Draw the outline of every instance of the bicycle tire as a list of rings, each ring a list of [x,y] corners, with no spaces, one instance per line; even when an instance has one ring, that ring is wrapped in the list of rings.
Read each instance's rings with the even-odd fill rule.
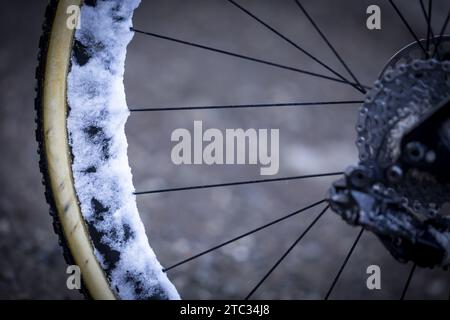
[[[39,44],[38,65],[36,72],[37,83],[35,104],[37,129],[36,136],[46,198],[49,205],[55,232],[58,236],[67,264],[76,265],[80,268],[83,285],[80,291],[88,298],[105,300],[120,299],[161,299],[178,298],[175,294],[170,295],[163,290],[165,277],[161,270],[151,270],[147,268],[142,272],[134,271],[117,271],[115,267],[121,255],[103,240],[104,235],[93,224],[88,222],[83,212],[74,180],[73,168],[74,158],[68,127],[68,117],[71,110],[68,100],[68,76],[72,69],[76,53],[76,29],[67,27],[68,7],[74,5],[80,8],[84,6],[95,7],[98,1],[66,0],[51,0],[47,7],[42,36]],[[124,286],[114,281],[114,276],[124,279]],[[143,282],[148,279],[152,282],[149,290]]]

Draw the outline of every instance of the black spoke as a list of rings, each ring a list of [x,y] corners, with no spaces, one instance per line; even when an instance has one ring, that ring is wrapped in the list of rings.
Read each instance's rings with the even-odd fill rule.
[[[429,52],[430,44],[431,32],[431,28],[432,10],[432,0],[428,0],[428,7],[427,24],[427,39],[426,48],[427,52]]]
[[[317,174],[298,176],[278,178],[268,179],[252,180],[236,182],[218,184],[202,185],[185,187],[173,188],[156,190],[142,191],[136,192],[133,194],[137,195],[150,194],[171,192],[188,190],[201,189],[221,187],[241,185],[252,184],[281,181],[298,180],[310,178],[322,177],[331,176],[342,175],[344,172],[333,172],[331,173],[327,173]]]
[[[429,40],[432,41],[434,45],[436,42],[434,31],[431,24],[431,15],[429,19],[427,11],[425,7],[424,0],[420,0],[420,2],[421,10],[427,23],[427,27],[429,21],[429,27],[430,25],[428,36],[428,37],[432,38]],[[429,48],[430,42],[428,42],[427,45],[427,50],[429,53]]]
[[[231,105],[198,106],[177,107],[157,108],[130,108],[129,110],[132,112],[141,112],[164,111],[172,111],[179,110],[177,111],[188,110],[194,110],[217,109],[223,109],[254,108],[259,109],[259,108],[282,107],[310,106],[331,105],[354,104],[361,104],[365,102],[362,100],[350,100],[346,101],[333,101],[311,102],[305,102],[283,103],[255,104]]]
[[[304,14],[319,34],[331,50],[350,75],[354,81],[358,84],[360,88],[363,88],[363,93],[366,93],[366,91],[360,82],[351,70],[347,64],[340,55],[328,39],[318,26],[314,20],[309,14],[300,2],[299,0],[295,0],[295,1]]]
[[[233,0],[226,0],[230,3],[255,20],[291,45],[325,68],[326,69],[341,79],[350,84],[351,84],[349,80],[344,77],[336,71],[330,67],[313,55],[300,46],[296,43],[268,24],[255,15],[245,8],[237,3]],[[362,93],[365,93],[363,89],[356,85],[351,85],[355,88]]]
[[[273,272],[281,263],[288,255],[298,244],[306,235],[309,231],[317,222],[329,208],[328,204],[313,221],[308,226],[304,231],[295,241],[285,252],[279,259],[257,284],[250,292],[246,297],[245,300],[248,300]]]
[[[348,81],[337,78],[331,77],[325,75],[312,72],[301,69],[288,66],[260,59],[247,56],[240,54],[211,47],[199,44],[178,39],[154,33],[140,30],[134,28],[130,28],[131,31],[142,34],[182,44],[206,50],[230,56],[236,57],[242,59],[259,63],[272,66],[279,68],[296,72],[328,80],[341,83],[349,84],[353,86],[357,85]],[[364,88],[368,89],[367,87]]]
[[[406,27],[412,36],[420,47],[424,53],[427,58],[429,55],[428,53],[419,39],[414,31],[411,27],[408,22],[399,9],[396,5],[393,0],[389,0],[390,3],[396,12],[399,16]]]
[[[405,297],[411,281],[414,273],[416,269],[416,265],[414,262],[413,266],[412,266],[407,279],[401,295],[400,300],[404,300]]]
[[[437,44],[435,46],[433,54],[433,58],[437,53],[437,51],[441,43],[442,39],[442,38],[447,27],[450,19],[450,9],[449,11],[446,18],[444,23],[440,31]]]
[[[227,241],[213,247],[209,249],[203,251],[189,258],[183,260],[167,268],[163,269],[164,272],[166,272],[177,267],[200,257],[204,255],[214,251],[239,240],[269,227],[287,219],[294,216],[299,214],[320,204],[327,200],[324,199],[317,202],[284,216],[264,225],[247,232],[239,236],[233,238]]]
[[[352,254],[364,231],[364,227],[363,229],[362,227],[356,238],[344,261],[334,279],[331,286],[328,291],[324,299],[327,300],[331,294],[343,271],[347,264]]]

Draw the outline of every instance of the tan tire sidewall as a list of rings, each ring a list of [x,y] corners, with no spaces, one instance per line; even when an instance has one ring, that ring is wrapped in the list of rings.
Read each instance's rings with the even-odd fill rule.
[[[73,181],[71,155],[67,130],[67,115],[68,111],[67,98],[67,75],[69,71],[73,40],[75,30],[71,30],[67,25],[68,17],[67,8],[72,5],[81,6],[83,0],[60,0],[57,5],[55,17],[49,38],[45,67],[43,83],[42,108],[45,159],[47,164],[49,181],[55,204],[57,218],[61,224],[62,230],[71,254],[75,262],[79,266],[85,287],[92,298],[104,300],[116,299],[104,271],[96,258],[86,223],[81,212]]]

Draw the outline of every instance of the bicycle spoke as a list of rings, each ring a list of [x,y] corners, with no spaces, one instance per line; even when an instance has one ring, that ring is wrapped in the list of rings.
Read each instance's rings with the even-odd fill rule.
[[[264,225],[247,232],[239,236],[233,238],[229,240],[197,254],[189,258],[183,260],[167,268],[163,269],[164,272],[166,272],[177,267],[200,257],[239,240],[269,227],[285,220],[299,214],[320,204],[326,201],[326,198],[317,202],[284,216]]]
[[[442,38],[447,27],[450,19],[450,9],[449,11],[446,18],[444,23],[440,31],[439,38],[438,36],[438,41],[434,49],[433,56],[434,57],[437,53],[437,51],[441,43],[442,39]]]
[[[414,263],[410,271],[406,282],[401,295],[400,300],[404,300],[405,297],[410,284],[411,280],[416,269],[416,264]]]
[[[329,208],[328,204],[315,219],[308,226],[304,231],[296,240],[286,251],[273,266],[250,292],[246,297],[245,300],[248,300],[256,291],[267,279],[288,255],[298,244],[306,235],[310,230],[317,222]]]
[[[300,46],[296,43],[268,24],[255,15],[245,8],[237,3],[233,0],[226,0],[230,3],[255,20],[291,45],[325,68],[326,69],[341,79],[345,81],[350,84],[350,81],[344,77],[339,73],[330,67],[313,55]],[[357,90],[364,94],[364,89],[360,89],[358,86],[352,85]]]
[[[324,300],[328,300],[329,297],[334,289],[335,286],[341,275],[351,256],[365,229],[363,228],[362,227],[356,238],[344,261],[334,279],[331,286],[328,291],[324,299]]]
[[[430,45],[431,31],[431,27],[432,9],[432,0],[428,0],[428,7],[427,24],[427,36],[426,49],[428,53],[429,51]]]
[[[217,184],[203,185],[184,187],[165,189],[135,192],[134,194],[137,195],[150,194],[161,193],[190,190],[211,188],[231,186],[241,185],[262,183],[271,182],[285,181],[294,180],[298,180],[310,178],[322,177],[331,176],[342,175],[344,172],[334,172],[328,173],[317,174],[298,176],[278,178],[269,179],[253,180],[244,181],[227,183]]]
[[[348,101],[332,101],[312,102],[282,103],[260,104],[227,105],[203,106],[174,107],[162,108],[130,108],[129,110],[132,112],[141,112],[164,111],[172,111],[179,110],[177,111],[188,110],[197,110],[220,109],[232,109],[253,108],[257,109],[261,108],[280,107],[312,106],[329,105],[355,104],[361,104],[365,102],[362,100],[350,100]]]
[[[354,81],[358,84],[360,88],[363,88],[363,93],[366,93],[366,91],[360,82],[340,55],[328,39],[315,22],[314,20],[309,14],[300,2],[299,0],[295,0],[295,1],[301,10],[316,30],[331,50],[350,75]]]
[[[311,76],[329,80],[332,81],[342,83],[349,84],[353,86],[357,85],[357,84],[337,78],[332,77],[317,73],[312,72],[297,68],[292,67],[269,61],[251,57],[229,51],[223,50],[216,48],[199,44],[178,39],[150,32],[139,30],[134,28],[130,28],[131,31],[142,34],[186,45],[210,51],[230,56],[267,65],[304,74]],[[366,89],[370,89],[370,87],[365,87]]]
[[[411,27],[408,22],[399,9],[396,5],[393,0],[389,0],[390,3],[410,33],[422,50],[426,56],[426,57],[430,57],[428,53],[419,39],[414,31]]]
[[[435,40],[434,37],[435,37],[433,29],[431,23],[431,16],[429,17],[426,8],[425,10],[424,0],[420,0],[419,3],[420,1],[421,10],[427,22],[427,28],[429,25],[429,30],[427,30],[427,34],[429,38],[431,38],[434,44],[435,44]],[[427,42],[427,51],[429,51],[429,42]],[[427,39],[428,41],[428,38]]]

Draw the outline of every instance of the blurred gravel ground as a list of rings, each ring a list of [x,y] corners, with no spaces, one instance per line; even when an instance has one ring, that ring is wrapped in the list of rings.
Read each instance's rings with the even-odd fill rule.
[[[2,186],[0,197],[0,299],[78,299],[82,296],[65,288],[65,265],[53,231],[40,180],[34,135],[34,74],[39,36],[46,2],[18,0],[5,3],[0,13],[1,34],[0,59],[0,179]],[[257,166],[209,167],[204,166],[176,167],[170,161],[170,133],[176,128],[192,128],[193,120],[203,120],[205,128],[280,128],[281,162],[279,177],[341,170],[357,159],[353,141],[356,105],[279,110],[201,111],[132,115],[127,126],[130,148],[129,153],[137,190],[260,178]],[[129,49],[125,81],[129,107],[160,107],[217,104],[260,103],[362,98],[355,91],[347,87],[280,70],[136,35]],[[139,197],[138,204],[152,244],[162,263],[167,266],[201,250],[322,198],[333,178],[226,188]],[[323,73],[323,69],[230,5],[221,0],[144,0],[135,20],[136,27]],[[168,273],[185,298],[243,298],[318,212],[318,208]],[[412,40],[386,1],[309,1],[303,3],[364,83],[371,84],[389,57]],[[348,226],[332,212],[328,213],[257,292],[254,298],[319,299],[323,297],[358,231]],[[410,267],[396,263],[372,235],[367,233],[363,237],[332,295],[336,299],[398,299]],[[320,57],[342,71],[335,59],[292,1],[245,0],[240,2]],[[440,270],[420,270],[415,274],[407,298],[447,298],[449,290],[449,274]],[[371,32],[365,28],[365,9],[374,2],[382,7],[383,30]],[[415,29],[423,33],[425,25],[417,4],[403,0],[398,2]],[[382,271],[382,291],[369,291],[366,287],[366,267],[371,264],[379,264]],[[448,4],[442,0],[435,2],[436,31],[440,26]]]

